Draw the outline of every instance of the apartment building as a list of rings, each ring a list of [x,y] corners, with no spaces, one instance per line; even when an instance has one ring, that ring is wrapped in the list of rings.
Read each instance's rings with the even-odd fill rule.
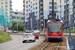
[[[44,19],[45,21],[45,25],[47,21],[48,20],[52,18],[52,0],[23,0],[23,13],[25,16],[24,15],[25,19],[25,29],[31,30],[32,29],[38,29],[43,30],[44,28]],[[60,18],[60,14],[59,16],[60,11],[60,1],[56,0],[54,0],[54,15],[55,19],[58,15],[58,18]],[[62,4],[64,3],[62,2],[61,2]],[[58,11],[59,13],[57,13]],[[63,0],[61,0],[61,1],[62,1]],[[63,5],[63,7],[64,7],[64,6]],[[46,28],[46,25],[45,26]]]
[[[17,12],[12,11],[12,23],[16,22],[21,23],[23,23],[24,19],[23,21],[23,12],[21,11],[22,12],[18,11],[15,11]]]
[[[12,26],[12,19],[11,21],[12,17],[11,15],[12,9],[12,1],[10,0],[0,0],[0,11],[1,9],[0,14],[1,12],[3,16],[4,19],[3,22],[4,23],[3,26],[6,26],[7,28]],[[1,24],[2,26],[2,22]],[[4,13],[2,13],[2,12],[3,12]]]
[[[63,18],[64,26],[64,30],[69,30],[69,27],[70,25],[69,26],[70,22],[72,27],[73,22],[72,18],[73,20],[73,14],[72,16],[73,12],[73,1],[71,0],[64,0],[64,17],[61,18]]]
[[[73,18],[71,20],[73,19],[73,26],[71,28],[75,30],[75,0],[73,0],[73,16],[72,14]]]

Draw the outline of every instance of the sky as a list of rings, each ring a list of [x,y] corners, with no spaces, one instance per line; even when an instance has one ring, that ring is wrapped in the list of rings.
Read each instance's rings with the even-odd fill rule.
[[[12,0],[12,7],[13,11],[19,10],[18,11],[24,10],[23,9],[23,0]]]

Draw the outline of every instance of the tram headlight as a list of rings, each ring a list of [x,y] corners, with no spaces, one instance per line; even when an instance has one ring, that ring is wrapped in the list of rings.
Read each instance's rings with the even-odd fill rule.
[[[61,33],[58,34],[61,35]]]
[[[49,35],[51,34],[50,32]]]

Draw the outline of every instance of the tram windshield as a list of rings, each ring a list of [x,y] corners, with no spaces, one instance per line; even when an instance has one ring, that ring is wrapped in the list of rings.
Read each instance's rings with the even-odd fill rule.
[[[49,28],[49,32],[61,32],[61,23],[50,23],[48,24]]]

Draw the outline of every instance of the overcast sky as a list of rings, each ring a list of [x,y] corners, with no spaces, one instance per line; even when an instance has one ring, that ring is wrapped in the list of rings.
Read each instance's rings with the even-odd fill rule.
[[[17,11],[23,10],[23,0],[12,0],[12,7],[13,11],[19,10]]]

